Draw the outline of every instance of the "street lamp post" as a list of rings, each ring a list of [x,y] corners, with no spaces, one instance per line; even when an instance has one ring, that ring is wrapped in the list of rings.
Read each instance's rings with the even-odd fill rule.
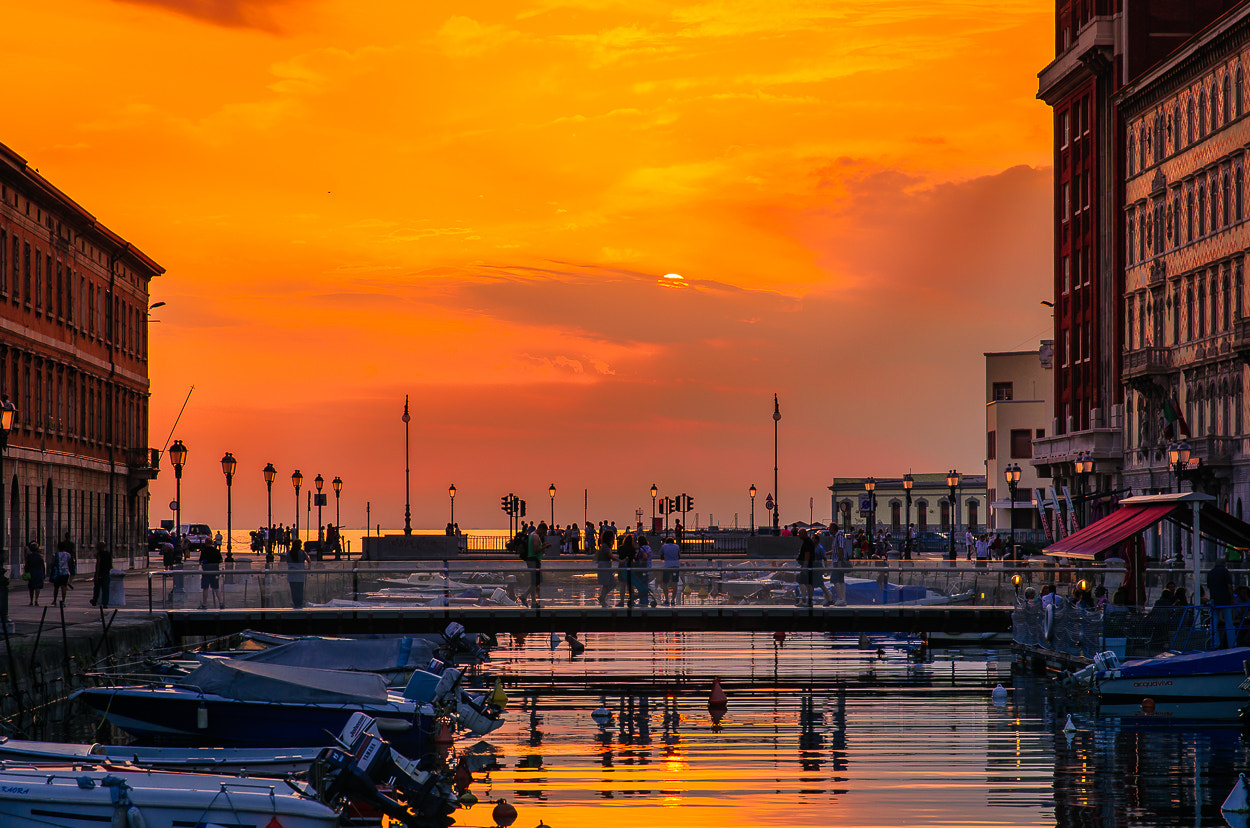
[[[8,532],[7,522],[8,510],[7,488],[3,470],[3,462],[9,435],[14,425],[17,409],[5,393],[0,399],[0,576],[4,581],[5,594],[0,598],[3,602],[4,611],[0,621],[7,624],[8,614],[7,569],[9,565],[5,553],[5,538]]]
[[[1014,504],[1017,498],[1017,492],[1018,484],[1021,478],[1021,470],[1018,464],[1013,463],[1006,467],[1004,473],[1009,492],[1010,499],[1009,518],[1010,540],[1011,551],[1013,561],[1015,558],[1014,521]]]
[[[454,499],[456,495],[456,488],[454,484],[451,484],[448,489],[450,504],[450,522],[454,533],[456,526],[455,527],[454,506]]]
[[[409,425],[411,418],[409,412],[408,395],[406,395],[402,420],[405,426],[405,518],[404,535],[411,535],[410,485]]]
[[[221,461],[222,469],[226,479],[227,491],[227,530],[226,537],[227,549],[225,559],[226,563],[233,563],[232,546],[232,482],[237,466],[237,462],[231,452],[226,452]]]
[[[301,472],[297,469],[293,473],[291,477],[295,492],[295,517],[293,538],[297,540],[300,536],[299,523],[299,494],[303,479]]]
[[[550,505],[550,522],[549,527],[553,532],[555,527],[554,516],[554,499],[556,492],[556,488],[553,482],[549,487]]]
[[[267,521],[266,544],[266,568],[271,567],[274,559],[273,548],[272,505],[272,486],[276,476],[276,469],[270,461],[263,469],[263,474],[267,489]]]
[[[907,472],[902,479],[902,483],[905,493],[905,522],[904,559],[911,560],[912,556],[912,540],[910,518],[910,512],[914,480],[911,474]]]
[[[340,501],[343,484],[341,477],[336,475],[332,481],[332,485],[336,498],[336,533],[335,560],[340,560],[343,549],[343,544],[340,532],[341,527]]]
[[[781,418],[777,395],[774,393],[774,411],[773,415],[774,425],[774,491],[778,494],[773,501],[772,512],[773,535],[780,535],[779,510],[778,460],[778,425]]]
[[[1091,452],[1083,451],[1078,454],[1077,460],[1073,463],[1078,483],[1078,500],[1081,504],[1080,512],[1083,524],[1088,522],[1088,507],[1087,503],[1088,479],[1094,468],[1094,460]]]
[[[179,551],[181,551],[182,530],[181,515],[181,502],[180,487],[183,467],[186,461],[188,451],[181,440],[176,440],[169,450],[169,456],[175,470],[176,490],[175,498],[176,508],[176,536],[179,543]]]
[[[656,510],[656,504],[658,493],[658,487],[654,482],[650,489],[650,492],[652,500],[652,528],[655,524]]]
[[[956,561],[955,538],[956,520],[957,488],[960,484],[961,479],[959,473],[952,469],[948,474],[946,481],[949,488],[949,544],[948,557],[952,564]]]
[[[870,557],[875,551],[875,494],[876,482],[874,477],[867,477],[864,482],[865,489],[868,495],[868,508],[869,512],[867,529]]]
[[[750,509],[750,532],[753,537],[755,535],[754,514],[754,505],[757,494],[757,488],[753,483],[750,487],[749,492],[751,504]]]
[[[320,545],[324,538],[323,534],[322,511],[322,492],[325,480],[320,473],[314,479],[314,483],[317,493],[316,497],[318,508],[318,531],[317,538],[320,552]]]
[[[1168,452],[1169,463],[1172,467],[1176,476],[1176,491],[1180,494],[1183,476],[1183,472],[1188,463],[1192,451],[1186,442],[1183,441],[1173,444],[1169,447]]]

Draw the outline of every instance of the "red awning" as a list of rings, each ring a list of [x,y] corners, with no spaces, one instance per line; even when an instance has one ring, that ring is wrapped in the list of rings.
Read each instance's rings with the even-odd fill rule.
[[[1144,506],[1123,506],[1111,514],[1045,548],[1044,555],[1094,560],[1129,537],[1164,518],[1177,508],[1176,503]]]

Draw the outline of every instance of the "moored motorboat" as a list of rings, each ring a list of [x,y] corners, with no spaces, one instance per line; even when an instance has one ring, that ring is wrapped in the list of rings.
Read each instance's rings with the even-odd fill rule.
[[[1245,662],[1250,659],[1250,646],[1175,654],[1166,653],[1157,657],[1128,661],[1093,673],[1093,684],[1102,703],[1133,703],[1148,697],[1157,702],[1238,701],[1245,704],[1248,692],[1240,687],[1245,678]]]
[[[152,769],[223,773],[246,773],[253,776],[279,776],[308,770],[321,748],[225,748],[215,747],[191,748],[62,743],[12,739],[0,736],[0,761],[23,763],[53,763],[72,764],[110,762],[127,762]]]

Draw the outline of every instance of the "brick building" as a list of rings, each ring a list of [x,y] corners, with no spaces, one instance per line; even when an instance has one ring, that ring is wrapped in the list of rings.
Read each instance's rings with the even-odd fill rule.
[[[0,143],[0,388],[18,409],[0,476],[0,544],[13,575],[19,572],[25,543],[35,539],[49,549],[68,531],[82,558],[99,539],[112,545],[119,568],[143,548],[148,512],[148,483],[157,473],[148,448],[148,381],[147,336],[149,281],[165,271],[43,178],[13,151]]]
[[[1241,112],[1234,41],[1247,5],[1244,0],[1133,0],[1059,0],[1056,5],[1056,59],[1039,74],[1039,97],[1054,108],[1054,419],[1049,435],[1033,442],[1033,466],[1056,485],[1077,487],[1076,460],[1092,456],[1095,470],[1084,486],[1110,499],[1130,488],[1135,492],[1167,490],[1166,441],[1158,421],[1173,406],[1197,405],[1206,416],[1213,396],[1228,388],[1228,401],[1217,404],[1222,429],[1237,424],[1240,380],[1229,350],[1218,360],[1220,348],[1232,349],[1233,306],[1240,308],[1233,237],[1238,197],[1233,187],[1242,165],[1233,146]],[[1203,334],[1188,338],[1187,289],[1194,288],[1193,321],[1211,310],[1212,290],[1229,300],[1230,311],[1215,307],[1228,343],[1219,342],[1210,315],[1202,317]],[[1190,237],[1176,224],[1175,211],[1186,209],[1191,188],[1195,203],[1195,231]],[[1199,441],[1194,456],[1217,458],[1229,444]],[[1220,211],[1227,196],[1230,208],[1210,224],[1212,198]],[[1220,100],[1213,129],[1208,100],[1214,93]],[[1198,108],[1207,113],[1206,130],[1199,135]],[[1197,359],[1205,366],[1199,371],[1184,367]],[[1196,209],[1200,195],[1208,213]],[[1230,465],[1221,479],[1233,477]]]

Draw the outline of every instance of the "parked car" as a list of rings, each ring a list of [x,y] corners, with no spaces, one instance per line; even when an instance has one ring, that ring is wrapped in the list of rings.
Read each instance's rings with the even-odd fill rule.
[[[167,529],[161,528],[150,528],[147,532],[146,540],[147,550],[151,552],[159,551],[160,544],[165,543],[172,543],[172,535]]]
[[[190,550],[195,551],[210,548],[216,548],[213,533],[208,524],[187,524],[181,526],[181,534],[186,538]]]

